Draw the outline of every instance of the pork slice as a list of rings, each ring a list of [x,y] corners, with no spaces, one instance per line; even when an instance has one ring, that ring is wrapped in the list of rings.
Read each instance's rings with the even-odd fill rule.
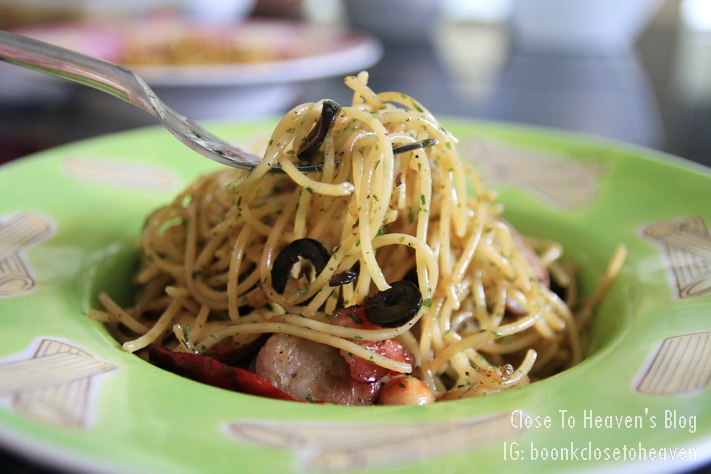
[[[501,220],[510,230],[513,243],[519,249],[530,266],[534,276],[542,286],[550,287],[550,277],[548,269],[544,265],[540,258],[532,248],[528,244],[523,236],[508,221]],[[511,313],[518,316],[527,314],[526,309],[521,306],[514,298],[508,297],[506,303],[506,309]]]
[[[359,382],[351,378],[349,365],[336,348],[291,335],[274,334],[267,341],[258,354],[255,367],[256,374],[299,400],[325,402],[347,405],[364,405],[373,404],[380,388],[380,384]]]
[[[528,244],[522,234],[506,221],[503,221],[510,230],[513,242],[520,250],[532,269],[533,274],[540,283],[546,287],[550,287],[550,278],[548,270],[544,265],[540,258],[532,248]]]

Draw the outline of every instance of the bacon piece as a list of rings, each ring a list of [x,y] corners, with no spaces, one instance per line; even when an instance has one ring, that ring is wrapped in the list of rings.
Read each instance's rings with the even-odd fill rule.
[[[530,246],[526,243],[525,238],[508,222],[502,219],[502,221],[510,230],[513,243],[518,247],[531,267],[534,275],[541,284],[547,287],[550,285],[550,278],[548,270],[543,264],[540,258]]]
[[[508,221],[501,219],[501,221],[510,231],[513,244],[519,249],[530,266],[533,274],[540,284],[550,288],[550,276],[548,270],[543,264],[540,258],[530,246],[526,243],[525,239]],[[528,313],[526,309],[519,304],[514,298],[509,296],[506,300],[506,308],[508,312],[516,316],[522,316]]]
[[[391,372],[389,370],[353,354],[341,350],[341,354],[349,364],[351,377],[355,380],[361,382],[375,382]],[[380,327],[370,322],[366,316],[365,305],[360,304],[337,310],[332,320],[334,324],[346,327],[368,329],[380,329]],[[392,339],[381,341],[373,341],[351,340],[371,351],[397,361],[406,362],[412,364],[415,360],[400,343]]]

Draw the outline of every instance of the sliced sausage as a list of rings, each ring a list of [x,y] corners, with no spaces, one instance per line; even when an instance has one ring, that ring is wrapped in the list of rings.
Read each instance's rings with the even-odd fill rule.
[[[380,387],[379,383],[358,382],[351,378],[349,365],[336,348],[294,336],[274,333],[268,340],[257,356],[255,370],[256,374],[270,382],[285,392],[300,400],[319,402],[326,402],[347,405],[365,405],[372,404],[377,396]]]

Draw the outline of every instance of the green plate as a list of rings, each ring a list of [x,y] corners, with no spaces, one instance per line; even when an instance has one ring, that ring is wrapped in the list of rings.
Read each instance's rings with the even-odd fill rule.
[[[443,122],[460,140],[461,154],[475,164],[507,208],[506,216],[526,234],[556,238],[581,266],[583,291],[591,293],[617,246],[624,243],[630,253],[622,272],[596,314],[588,358],[577,367],[546,380],[494,396],[416,407],[348,407],[315,405],[264,399],[210,387],[167,373],[123,351],[102,326],[86,317],[99,291],[106,289],[119,300],[128,300],[135,257],[133,245],[145,217],[200,174],[219,166],[192,153],[162,129],[144,129],[66,145],[0,167],[0,442],[10,449],[57,467],[112,472],[295,472],[372,471],[392,473],[467,472],[497,468],[546,472],[613,468],[676,471],[708,463],[711,456],[711,233],[711,171],[654,151],[554,131],[451,119]],[[252,147],[269,134],[274,121],[243,124],[214,124],[214,130],[243,146]]]

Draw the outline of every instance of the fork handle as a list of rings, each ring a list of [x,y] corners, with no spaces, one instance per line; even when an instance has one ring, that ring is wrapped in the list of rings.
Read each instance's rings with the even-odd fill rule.
[[[118,65],[57,46],[21,35],[0,30],[0,59],[4,61],[68,80],[97,89],[140,107],[155,115],[153,108],[145,96],[146,84],[142,79],[129,70]]]

